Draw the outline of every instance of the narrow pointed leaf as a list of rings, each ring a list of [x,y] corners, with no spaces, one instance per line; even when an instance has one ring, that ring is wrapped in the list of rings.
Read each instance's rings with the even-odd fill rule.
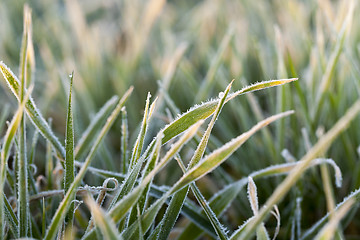
[[[79,140],[75,149],[75,159],[79,160],[91,147],[91,144],[93,141],[97,132],[99,131],[109,115],[114,108],[119,99],[117,96],[113,96],[112,98],[108,100],[93,118],[87,129],[84,132]]]
[[[130,193],[125,196],[111,209],[110,208],[109,214],[116,223],[122,219],[125,215],[134,205],[138,200],[142,192],[150,181],[155,175],[159,171],[168,163],[171,159],[184,145],[190,139],[194,136],[200,126],[204,121],[199,121],[191,127],[184,134],[175,144],[173,144],[171,148],[160,161],[156,166],[153,171],[150,172],[137,187],[133,189]],[[168,196],[164,196],[156,202],[159,208],[167,198]],[[94,235],[94,231],[91,231],[84,239],[91,239]],[[133,223],[132,226],[134,225],[133,231],[129,234],[132,235],[138,227],[138,223]],[[146,232],[148,228],[143,226],[143,231]],[[123,238],[128,239],[124,234],[123,233]],[[148,222],[148,226],[150,226],[151,222]],[[146,216],[146,212],[145,214],[142,216]],[[127,231],[130,229],[128,227]],[[154,206],[155,204],[151,205]]]
[[[61,157],[65,158],[65,149],[58,139],[52,131],[48,124],[39,111],[31,97],[29,99],[26,103],[26,112],[30,119],[32,123],[36,126],[43,136],[51,142],[56,150],[58,151]],[[17,99],[20,101],[19,91],[20,89],[20,82],[11,70],[2,62],[0,62],[0,70],[10,89]]]
[[[127,114],[125,106],[122,110],[122,114],[121,133],[121,143],[122,161],[121,171],[124,175],[126,173],[129,165],[128,152],[128,129]]]
[[[248,131],[242,134],[229,142],[209,155],[205,157],[195,166],[183,175],[181,179],[171,188],[171,193],[174,193],[182,188],[188,184],[194,181],[210,172],[222,163],[247,140],[256,132],[267,125],[276,120],[289,115],[293,113],[293,111],[289,111],[287,112],[281,113],[270,117],[260,122]]]
[[[162,221],[160,224],[162,225],[158,239],[166,239],[170,233],[171,229],[172,229],[179,214],[183,204],[188,192],[188,187],[180,191],[173,196],[169,205]],[[195,152],[189,163],[188,168],[189,169],[199,162],[202,157],[204,153],[212,130],[224,104],[233,82],[233,80],[228,86],[224,92],[219,94],[220,100],[218,104],[214,114]]]
[[[60,204],[52,220],[44,238],[49,240],[55,238],[56,232],[65,216],[69,208],[71,203],[71,199],[73,199],[75,192],[76,194],[77,189],[86,173],[89,166],[99,146],[106,134],[109,130],[132,91],[134,89],[131,87],[124,95],[120,100],[116,107],[112,113],[108,118],[105,125],[104,125],[95,141],[92,148],[80,170]]]
[[[196,122],[202,119],[206,119],[213,114],[217,106],[220,99],[216,99],[191,108],[189,111],[182,115],[172,123],[168,125],[164,128],[164,137],[162,142],[165,143],[171,139],[187,129]],[[252,92],[263,89],[288,83],[297,80],[297,78],[291,78],[293,79],[288,79],[265,81],[261,82],[245,87],[242,89],[230,94],[226,99],[226,103],[227,102],[236,97],[245,93]]]
[[[142,149],[145,136],[147,130],[148,122],[149,106],[150,102],[150,98],[151,96],[149,92],[146,101],[143,119],[140,131],[136,140],[133,150],[130,162],[131,166],[130,164],[131,167],[135,165],[137,160],[139,159]]]
[[[261,209],[258,215],[251,221],[243,232],[239,235],[233,235],[233,239],[239,238],[249,238],[253,234],[255,230],[257,225],[265,219],[272,208],[276,204],[282,199],[292,186],[293,186],[316,157],[325,152],[338,135],[347,128],[350,123],[357,115],[360,111],[360,100],[359,100],[353,104],[353,105],[337,123],[313,146],[301,160],[301,164],[294,168],[288,176],[276,189],[272,195]]]
[[[209,204],[211,208],[217,216],[221,216],[221,215],[228,207],[239,194],[241,190],[245,187],[248,182],[248,178],[245,177],[239,180],[228,185],[217,193],[209,200]],[[253,173],[249,175],[254,179],[262,178],[272,176],[277,176],[287,174],[297,166],[300,162],[299,161],[292,163],[288,163],[271,166]],[[201,235],[206,228],[201,228],[194,223],[197,221],[193,221],[183,230],[178,239],[178,240],[193,239]],[[335,177],[337,182],[341,183],[341,174],[340,170],[336,165],[333,160],[329,159],[316,159],[311,166],[315,166],[321,164],[329,164],[334,167],[335,173]],[[187,218],[191,219],[190,217]]]
[[[17,177],[18,181],[17,180],[18,187],[17,210],[19,221],[19,237],[27,237],[28,235],[30,214],[29,204],[28,179],[28,164],[26,148],[26,119],[23,113],[19,129],[19,153]],[[27,51],[29,34],[29,30],[31,23],[31,11],[27,4],[24,7],[23,35],[20,56],[20,82],[19,101],[20,103],[24,102],[24,98],[26,93],[25,89],[27,84],[26,74],[27,70]]]
[[[7,164],[7,160],[9,156],[11,147],[13,143],[15,135],[20,125],[24,110],[25,106],[25,102],[29,96],[29,94],[26,95],[24,99],[25,101],[20,105],[11,122],[6,132],[4,139],[4,143],[1,150],[1,154],[0,179],[0,196],[2,196],[3,196],[4,192],[3,191],[6,178]],[[0,197],[0,222],[4,223],[5,222],[4,213],[4,198]],[[2,237],[4,233],[4,224],[2,224],[0,228],[0,237]],[[30,94],[31,90],[29,90]]]
[[[74,180],[75,173],[74,162],[74,128],[73,123],[72,100],[72,91],[74,72],[70,76],[70,89],[69,94],[68,107],[66,125],[66,137],[65,148],[66,152],[65,163],[64,186],[64,192],[66,194]],[[65,221],[65,226],[69,234],[72,235],[73,216],[74,208],[74,204],[71,204],[69,211],[66,216]],[[71,201],[71,202],[75,199],[75,195]]]
[[[166,165],[169,161],[183,146],[188,140],[192,138],[197,131],[200,126],[204,121],[200,121],[190,128],[173,146],[161,160],[154,169],[154,170],[149,173],[143,180],[132,192],[128,194],[122,199],[110,210],[109,214],[111,215],[115,222],[118,222],[127,212],[134,204],[134,201],[137,201],[140,196],[139,196],[146,186],[150,180],[154,177],[156,173]],[[143,230],[146,231],[145,227]]]
[[[208,218],[215,230],[218,237],[218,238],[223,240],[228,239],[226,232],[227,231],[223,225],[222,225],[209,205],[205,198],[201,193],[199,189],[196,185],[195,183],[191,183],[190,186],[198,202],[206,214]],[[185,174],[185,169],[181,160],[180,158],[179,161],[179,165],[182,165],[182,168]]]

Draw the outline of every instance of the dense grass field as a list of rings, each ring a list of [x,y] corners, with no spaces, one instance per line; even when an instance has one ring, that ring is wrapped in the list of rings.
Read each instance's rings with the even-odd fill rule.
[[[2,0],[0,7],[0,239],[28,238],[41,239],[280,239],[359,239],[360,155],[360,5],[356,0],[225,1],[221,0],[186,1],[144,0],[108,0],[20,1]]]

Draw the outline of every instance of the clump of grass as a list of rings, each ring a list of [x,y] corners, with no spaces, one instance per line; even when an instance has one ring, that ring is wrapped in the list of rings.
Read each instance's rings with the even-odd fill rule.
[[[194,239],[200,237],[226,239],[274,238],[285,239],[320,239],[341,238],[344,234],[342,217],[355,226],[350,213],[355,207],[359,192],[358,168],[352,173],[360,137],[356,131],[345,131],[360,112],[358,54],[352,54],[356,37],[352,32],[358,7],[353,0],[337,4],[322,0],[316,7],[294,2],[282,7],[276,2],[257,5],[245,0],[244,5],[208,1],[195,6],[184,21],[176,21],[191,3],[180,4],[154,0],[144,4],[139,0],[121,2],[120,16],[109,16],[123,23],[117,44],[113,44],[110,40],[97,38],[104,28],[94,26],[102,20],[101,11],[114,4],[86,7],[77,1],[65,1],[63,11],[67,13],[69,27],[56,22],[56,30],[52,25],[59,11],[49,7],[42,16],[46,19],[48,30],[55,36],[62,36],[61,41],[50,41],[38,25],[42,20],[35,16],[33,30],[30,7],[24,7],[23,34],[20,47],[20,62],[16,64],[10,53],[0,52],[7,63],[20,66],[18,76],[0,61],[4,94],[0,96],[14,108],[11,123],[5,124],[5,120],[11,117],[9,107],[4,107],[0,115],[0,129],[5,129],[1,142],[0,195],[0,238],[76,239]],[[308,210],[319,202],[327,208],[318,210],[325,217],[304,227],[300,224],[314,215]],[[186,27],[185,41],[175,42],[172,21]],[[47,91],[41,92],[42,82],[36,78],[43,74],[49,76]],[[298,18],[312,20],[314,29],[307,29],[304,22],[293,21]],[[341,194],[334,190],[329,167],[334,170],[336,187],[342,188]],[[35,55],[40,54],[40,72],[35,74]],[[309,187],[325,191],[317,196],[308,195]],[[240,43],[240,35],[250,42],[245,49]],[[4,39],[12,37],[12,30],[4,28]],[[256,82],[271,75],[281,79]],[[0,5],[0,12],[8,19],[12,18]],[[160,79],[158,85],[145,81],[152,78]],[[242,34],[243,28],[246,24],[251,34]],[[241,79],[229,83],[228,79],[240,75]],[[344,10],[335,15],[334,5]],[[355,190],[341,201],[351,187]],[[328,35],[332,36],[325,44],[323,38]],[[303,76],[300,81],[289,76]],[[277,12],[264,14],[270,8]],[[316,41],[309,47],[309,39]],[[33,31],[38,34],[33,42]],[[238,14],[238,9],[243,10],[245,14]],[[70,29],[73,34],[63,34]],[[67,75],[74,68],[76,73]],[[38,12],[42,6],[34,6]],[[144,113],[140,113],[145,101]],[[247,184],[248,194],[243,189]]]

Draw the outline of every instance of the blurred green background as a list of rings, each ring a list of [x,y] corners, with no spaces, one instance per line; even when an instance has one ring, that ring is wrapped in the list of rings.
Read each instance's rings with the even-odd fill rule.
[[[52,126],[60,139],[64,140],[68,84],[68,74],[74,70],[75,103],[74,107],[76,140],[88,125],[91,118],[112,95],[121,95],[132,85],[136,88],[127,104],[131,144],[136,140],[148,91],[161,99],[149,130],[154,134],[172,118],[196,104],[217,96],[231,80],[235,79],[232,90],[236,90],[255,82],[265,80],[298,77],[299,81],[281,87],[268,89],[235,99],[225,107],[214,130],[208,152],[212,151],[249,128],[264,117],[293,108],[297,112],[291,117],[281,121],[257,134],[219,168],[198,183],[207,199],[228,183],[273,164],[287,162],[280,153],[286,148],[296,159],[300,159],[308,150],[308,145],[316,143],[317,139],[333,125],[360,96],[360,5],[356,4],[351,15],[351,1],[310,0],[236,1],[214,0],[194,1],[132,0],[20,1],[1,0],[0,5],[0,58],[18,75],[24,3],[28,3],[32,10],[34,51],[36,63],[34,99],[46,118],[52,118]],[[344,182],[342,189],[333,188],[335,199],[339,202],[354,189],[360,187],[360,122],[359,116],[346,132],[341,135],[324,156],[334,159],[343,172]],[[286,220],[291,217],[295,204],[295,196],[303,196],[301,205],[304,230],[326,213],[326,203],[320,171],[312,168],[297,186],[300,192],[294,191],[281,203],[283,228],[280,236],[287,238],[290,225]],[[118,170],[120,151],[120,120],[107,138],[104,153],[113,163],[109,165],[99,157],[95,164],[109,170]],[[244,192],[223,218],[227,225],[235,228],[252,215]],[[180,176],[181,172],[175,163],[169,165],[156,180],[158,184],[171,184]],[[258,181],[260,204],[264,203],[280,180],[272,178]],[[7,88],[5,82],[1,80],[0,97],[0,108],[3,113],[7,105],[16,107],[16,101]],[[358,217],[350,219],[346,232],[348,237],[359,234],[360,225]],[[41,168],[45,154],[37,154],[36,162]]]

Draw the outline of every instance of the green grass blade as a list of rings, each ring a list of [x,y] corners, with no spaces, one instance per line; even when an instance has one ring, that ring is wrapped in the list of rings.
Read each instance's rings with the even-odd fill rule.
[[[189,128],[192,125],[196,122],[202,119],[206,119],[214,113],[220,99],[216,99],[191,108],[189,111],[182,115],[170,124],[165,127],[163,131],[164,133],[164,137],[162,141],[164,143],[168,142],[168,141]],[[252,92],[271,87],[281,85],[292,82],[297,80],[297,78],[291,78],[293,79],[288,79],[265,81],[261,82],[245,87],[242,89],[228,95],[225,102],[227,102],[236,97],[245,93]]]
[[[236,138],[232,140],[206,157],[205,157],[196,165],[184,174],[180,180],[170,189],[171,193],[174,193],[182,188],[188,184],[194,181],[210,172],[222,163],[247,140],[255,133],[262,128],[266,126],[272,122],[276,120],[289,115],[293,113],[293,111],[286,111],[288,112],[281,113],[270,117],[260,122],[248,131],[242,134]]]
[[[68,210],[75,193],[76,193],[77,189],[86,173],[89,166],[100,144],[112,125],[119,113],[121,109],[132,92],[133,88],[131,87],[123,96],[112,113],[108,118],[105,125],[104,125],[94,143],[92,148],[80,170],[76,176],[68,191],[65,195],[64,198],[57,209],[44,238],[45,239],[49,240],[54,238],[58,229]]]
[[[122,185],[115,195],[109,207],[110,208],[111,208],[120,200],[126,195],[130,193],[133,188],[135,184],[139,174],[144,161],[145,156],[142,156],[138,161],[134,167],[133,165],[133,167],[129,173],[125,178]],[[155,157],[155,160],[159,155],[159,154],[161,146],[161,137],[162,133],[160,132],[157,137],[156,139],[155,146],[150,154],[149,158],[152,159]]]
[[[204,121],[200,121],[190,128],[188,130],[172,147],[160,161],[156,166],[143,180],[132,192],[128,194],[122,199],[110,210],[109,214],[111,215],[115,222],[118,222],[127,212],[134,204],[133,200],[137,201],[140,196],[139,196],[146,186],[159,170],[163,168],[171,159],[183,146],[188,140],[192,138],[197,131],[200,126]],[[146,230],[144,227],[144,231]]]
[[[208,222],[206,218],[201,215],[192,207],[185,203],[181,209],[182,213],[190,219],[197,224],[209,234],[213,236],[214,237],[216,237],[216,235],[212,228],[211,224]],[[122,174],[105,170],[99,169],[93,167],[89,167],[88,170],[94,174],[100,177],[105,178],[114,178],[121,182],[125,179],[125,176]],[[169,189],[162,186],[160,187],[153,184],[152,183],[150,190],[150,195],[156,198],[161,198],[164,193],[166,193],[165,189]],[[82,166],[79,162],[77,166],[81,167]]]
[[[5,195],[4,194],[3,202],[4,200],[5,210],[5,217],[6,221],[10,228],[11,233],[12,231],[13,236],[18,236],[19,234],[18,218],[17,217],[12,208],[12,207],[9,202]],[[5,223],[5,221],[2,221],[2,223]],[[3,237],[3,235],[0,236]]]
[[[160,169],[162,169],[181,148],[186,142],[194,136],[200,126],[204,121],[200,121],[190,128],[188,130],[175,144],[173,144],[171,148],[160,161],[156,166],[153,171],[151,171],[135,189],[131,192],[122,198],[109,212],[109,214],[115,222],[120,221],[125,215],[134,205],[138,200],[142,192],[151,180]],[[161,207],[161,206],[168,196],[164,196],[157,201],[157,206]],[[146,232],[151,224],[152,220],[145,222],[149,225],[145,226],[143,224],[143,231]],[[87,235],[86,239],[90,239],[93,233]],[[138,227],[138,223],[134,223],[135,226]],[[156,205],[155,202],[152,206]],[[127,239],[129,238],[122,235]],[[135,232],[133,230],[131,234]],[[157,212],[158,211],[152,211]]]
[[[41,223],[42,227],[42,238],[44,238],[46,230],[46,210],[45,203],[45,199],[43,196],[42,201],[42,225]]]
[[[148,198],[149,191],[152,184],[153,178],[151,178],[149,182],[145,188],[141,196],[138,201],[138,204],[136,205],[137,209],[136,210],[134,206],[128,219],[128,224],[131,224],[136,221],[137,217],[137,210],[140,210],[141,215],[142,214],[146,205]],[[154,169],[157,163],[160,156],[161,141],[157,140],[157,144],[155,144],[155,147],[153,152],[149,158],[149,159],[144,169],[140,182]],[[156,138],[161,140],[161,136],[159,136]]]
[[[143,232],[147,232],[154,220],[157,214],[166,200],[168,196],[164,195],[164,196],[151,205],[142,216],[141,221],[141,225]],[[131,239],[135,236],[138,231],[139,233],[139,223],[135,222],[126,229],[123,233],[123,237],[126,239]]]
[[[316,231],[320,230],[323,225],[330,219],[330,215],[334,213],[333,212],[329,213],[329,211],[326,215],[317,222],[308,230],[301,236],[301,240],[312,239],[313,239],[316,232]],[[338,204],[334,210],[335,211],[337,211],[345,205],[351,204],[351,202],[353,202],[354,198],[358,203],[358,200],[360,196],[360,188],[358,188],[346,197],[344,199],[341,203]]]
[[[179,214],[183,204],[188,192],[188,186],[187,188],[177,193],[173,196],[161,223],[162,226],[160,232],[158,239],[166,239],[170,233],[171,229],[172,229]],[[228,86],[224,92],[218,95],[222,95],[214,114],[199,144],[196,149],[194,154],[190,161],[188,168],[189,169],[198,163],[203,156],[212,130],[224,104],[233,82],[233,80]]]
[[[196,185],[195,183],[191,183],[190,186],[198,202],[206,214],[211,223],[215,230],[218,237],[218,238],[223,240],[228,239],[226,232],[227,231],[223,225],[222,225],[209,205],[205,198],[201,193],[199,189]],[[183,171],[185,175],[186,171],[182,161],[179,157],[178,162]]]
[[[27,114],[31,120],[32,123],[36,126],[43,136],[51,142],[56,150],[58,151],[61,157],[65,158],[65,149],[58,139],[52,131],[48,124],[42,116],[31,97],[30,97],[26,104],[26,110]],[[0,62],[0,70],[10,89],[17,99],[20,101],[19,94],[20,86],[20,82],[11,70],[2,62]]]
[[[7,160],[9,156],[11,147],[13,143],[15,136],[16,133],[21,123],[22,118],[25,106],[25,102],[29,96],[29,94],[26,95],[24,99],[25,101],[20,105],[11,122],[6,132],[4,139],[3,147],[2,147],[1,151],[0,182],[0,196],[4,196],[3,195],[3,192],[6,178],[7,166]],[[5,223],[4,212],[4,198],[2,197],[0,199],[0,222]],[[3,237],[4,233],[4,223],[0,228],[0,237]],[[29,93],[31,92],[31,88],[28,92]]]
[[[79,159],[82,158],[85,153],[91,148],[91,144],[93,141],[97,132],[99,131],[109,115],[114,108],[119,99],[117,96],[113,96],[112,98],[108,100],[93,118],[91,122],[80,138],[75,149],[75,159]]]
[[[70,76],[70,87],[68,103],[68,107],[66,125],[66,137],[65,148],[66,152],[65,163],[64,186],[64,193],[66,194],[74,180],[75,173],[74,162],[74,128],[73,121],[72,98],[72,94],[73,82],[74,72]],[[65,227],[69,234],[72,235],[73,220],[74,214],[74,204],[71,205],[65,218]],[[76,199],[75,197],[69,201],[71,202]]]
[[[317,240],[322,240],[333,239],[335,232],[340,221],[348,212],[351,208],[355,202],[355,199],[351,198],[349,200],[335,211],[332,213],[332,217],[330,221],[325,225],[314,239]]]
[[[107,216],[106,214],[100,207],[92,198],[91,196],[87,196],[87,197],[85,201],[89,208],[95,222],[95,225],[100,228],[101,231],[104,238],[104,239],[113,240],[118,240],[122,239],[116,228],[116,226],[112,219]]]
[[[150,102],[150,98],[151,96],[149,92],[148,94],[145,107],[145,109],[143,119],[140,131],[135,143],[130,162],[130,167],[133,167],[137,162],[141,154],[148,126],[149,121],[153,110],[155,105],[156,99],[155,100],[149,108]]]
[[[117,182],[119,181],[114,178],[107,178],[103,183],[103,185],[101,190],[97,197],[96,202],[99,206],[102,206],[105,200],[105,198],[108,190],[109,191],[113,191],[118,188],[119,183]],[[86,229],[84,235],[86,235],[94,226],[93,218],[90,218]],[[115,185],[113,189],[108,188],[107,186],[110,181],[112,181]]]
[[[141,218],[140,209],[141,208],[137,207],[137,213],[138,211],[137,220],[139,230],[139,234],[138,239],[140,240],[144,240],[144,236],[141,224]]]
[[[144,161],[144,156],[142,156],[138,161],[135,166],[131,169],[129,173],[124,180],[122,185],[115,195],[112,201],[109,206],[109,210],[110,209],[121,199],[126,195],[130,193],[133,188],[135,184],[139,174]],[[161,137],[158,135],[157,139],[155,143],[155,146],[150,154],[149,158],[151,159],[150,162],[153,159],[157,159],[158,158],[161,146]],[[122,231],[125,226],[125,221],[122,221],[119,226],[119,229]],[[158,133],[161,134],[163,133]]]
[[[117,203],[118,201],[132,190],[136,182],[137,178],[139,174],[143,163],[143,159],[140,159],[139,161],[132,169],[126,177],[122,185],[118,191],[115,195],[109,207],[111,208],[111,207],[115,205],[116,201]]]
[[[242,234],[238,236],[233,235],[234,238],[249,238],[254,232],[256,226],[266,218],[272,207],[280,201],[301,176],[302,174],[315,158],[320,154],[324,153],[335,139],[341,132],[345,130],[350,123],[357,115],[360,111],[360,100],[358,100],[334,126],[334,127],[325,134],[309,152],[300,160],[301,164],[291,171],[289,175],[276,189],[270,198],[266,202],[264,207],[260,210],[258,215],[250,222]]]
[[[28,163],[26,149],[26,119],[23,113],[19,129],[19,149],[18,172],[18,189],[17,210],[19,221],[19,237],[28,237],[29,225],[30,213],[29,204],[28,197],[29,199],[28,176]],[[24,7],[24,17],[23,34],[21,50],[20,57],[20,81],[19,102],[24,102],[25,92],[27,82],[26,78],[27,66],[27,51],[29,34],[29,30],[31,22],[31,10],[26,4]]]
[[[218,217],[223,213],[244,187],[248,182],[248,178],[243,178],[239,180],[228,185],[217,193],[209,200],[209,204],[211,208]],[[298,162],[274,165],[258,171],[251,173],[253,174],[248,175],[254,179],[267,177],[272,176],[278,176],[290,173],[301,162],[297,161]],[[178,239],[179,240],[194,239],[198,236],[200,236],[205,229],[195,225],[193,221],[184,229]],[[340,188],[342,179],[340,168],[336,165],[334,161],[330,159],[315,159],[312,164],[312,166],[323,164],[329,164],[334,168],[335,174],[336,185]]]
[[[183,207],[189,188],[185,186],[185,188],[176,193],[171,199],[171,200],[167,208],[162,221],[159,223],[160,229],[158,234],[157,239],[167,239]]]
[[[156,206],[148,209],[144,215],[144,219],[146,219],[143,224],[144,233],[153,221],[153,216],[154,218],[156,213],[168,196],[175,193],[180,190],[188,184],[196,180],[211,171],[219,165],[224,161],[239,147],[258,130],[276,120],[280,118],[288,115],[294,112],[290,111],[284,113],[278,114],[268,118],[260,122],[247,132],[234,139],[222,147],[215,151],[207,157],[203,158],[200,162],[187,172],[183,176],[180,180],[176,182],[174,186],[160,199],[155,203],[151,206]],[[132,233],[123,236],[127,238],[129,237],[134,233]],[[152,216],[147,219],[147,215]]]
[[[46,143],[46,158],[45,171],[45,175],[47,179],[47,183],[48,189],[53,189],[53,175],[52,173],[54,168],[53,157],[53,146],[49,140],[47,138]],[[49,126],[53,125],[52,124],[52,119],[49,119]]]
[[[124,175],[126,173],[129,165],[128,152],[128,134],[129,136],[128,129],[127,114],[126,107],[124,107],[121,111],[122,116],[121,131],[121,144],[122,162],[121,171]]]

